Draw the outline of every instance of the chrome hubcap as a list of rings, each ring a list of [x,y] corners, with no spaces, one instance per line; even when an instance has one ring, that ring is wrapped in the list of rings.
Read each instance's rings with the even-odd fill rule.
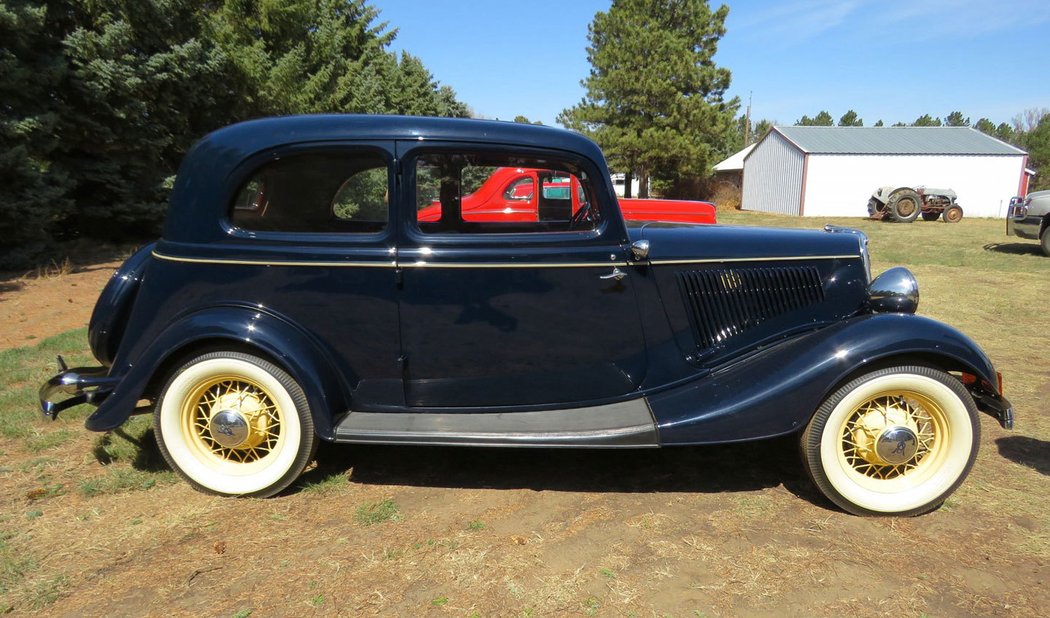
[[[235,448],[245,442],[249,435],[250,431],[248,423],[244,416],[237,410],[225,409],[219,411],[213,415],[209,423],[209,429],[214,440],[220,445],[227,448]]]
[[[842,430],[842,455],[846,464],[858,473],[871,478],[882,480],[896,478],[923,464],[938,447],[934,418],[942,418],[941,410],[930,401],[912,393],[895,393],[876,397],[858,406],[845,423]]]
[[[918,439],[916,433],[908,427],[896,425],[887,428],[881,432],[876,441],[875,453],[882,463],[894,465],[902,464],[911,460],[915,455],[918,449]]]

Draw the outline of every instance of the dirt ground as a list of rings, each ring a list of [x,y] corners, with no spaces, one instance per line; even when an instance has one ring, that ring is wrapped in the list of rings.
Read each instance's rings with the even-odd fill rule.
[[[6,277],[0,274],[0,324],[4,325],[0,332],[0,349],[32,345],[36,341],[58,333],[85,326],[90,318],[95,299],[120,263],[119,259],[74,266],[68,265],[54,267],[51,273],[45,271],[38,275],[20,276],[16,273],[8,273]]]
[[[109,462],[103,448],[121,435],[100,436],[81,429],[84,411],[39,428],[39,432],[65,432],[60,447],[31,448],[13,440],[0,443],[0,550],[5,550],[7,591],[0,587],[0,612],[74,616],[286,616],[293,615],[566,616],[1038,616],[1050,609],[1050,533],[1047,512],[1050,460],[1045,424],[1021,422],[1012,434],[982,414],[982,450],[970,478],[940,510],[919,518],[858,518],[833,509],[810,484],[799,466],[793,439],[717,447],[622,452],[394,447],[322,447],[317,463],[291,491],[269,500],[215,498],[196,492],[165,470],[145,429],[135,462]],[[94,301],[117,262],[108,261],[37,279],[11,278],[0,281],[0,348],[21,346],[86,324]],[[1050,398],[1050,377],[1045,356],[1011,361],[1028,366],[1025,382],[1012,396],[1019,411],[1040,415]],[[109,491],[114,478],[130,480]]]

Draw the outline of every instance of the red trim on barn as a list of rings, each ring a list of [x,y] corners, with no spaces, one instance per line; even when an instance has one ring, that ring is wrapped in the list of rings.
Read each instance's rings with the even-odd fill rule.
[[[1029,159],[1028,155],[1025,155],[1022,162],[1018,196],[1025,197],[1028,192],[1030,177],[1028,173],[1028,167]]]

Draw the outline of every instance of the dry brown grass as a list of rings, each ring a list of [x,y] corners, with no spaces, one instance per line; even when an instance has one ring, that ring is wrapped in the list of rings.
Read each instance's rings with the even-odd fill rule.
[[[741,188],[732,183],[726,182],[719,182],[715,184],[711,199],[716,205],[717,209],[720,213],[727,212],[739,211],[741,204]]]

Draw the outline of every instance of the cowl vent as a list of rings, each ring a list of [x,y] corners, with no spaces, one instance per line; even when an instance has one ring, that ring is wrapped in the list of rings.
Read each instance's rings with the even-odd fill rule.
[[[698,349],[719,347],[728,339],[755,327],[775,317],[819,303],[824,300],[824,292],[817,267],[809,266],[788,267],[709,269],[677,272],[677,279],[685,303]]]

